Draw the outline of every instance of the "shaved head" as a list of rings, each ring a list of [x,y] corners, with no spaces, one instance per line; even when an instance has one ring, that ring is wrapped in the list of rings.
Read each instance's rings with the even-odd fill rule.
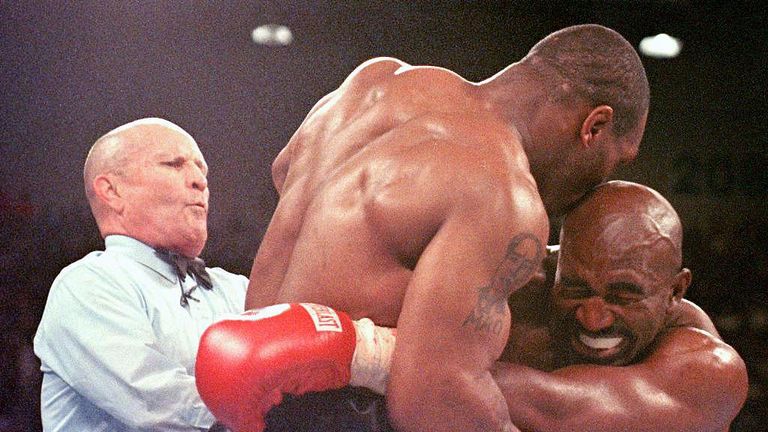
[[[130,165],[131,159],[130,155],[132,151],[138,150],[151,143],[152,136],[151,131],[155,129],[170,129],[189,136],[187,132],[177,125],[167,120],[159,118],[142,118],[116,128],[99,138],[93,145],[88,153],[84,167],[84,183],[86,195],[93,208],[94,200],[93,181],[96,176],[110,172],[122,173],[124,169]]]
[[[614,266],[641,266],[650,274],[666,277],[678,271],[682,264],[682,228],[680,220],[675,210],[667,200],[655,190],[639,184],[621,181],[611,181],[597,187],[586,196],[580,204],[564,220],[561,240],[564,248],[568,248],[567,242],[590,246],[580,248],[581,253],[590,255],[581,258],[594,262],[614,259]]]
[[[561,232],[561,247],[553,292],[555,311],[552,327],[558,340],[559,361],[563,364],[587,363],[621,365],[631,364],[653,342],[669,318],[674,316],[691,280],[690,270],[682,268],[682,228],[678,215],[668,201],[651,188],[631,182],[612,181],[593,188],[565,219]]]

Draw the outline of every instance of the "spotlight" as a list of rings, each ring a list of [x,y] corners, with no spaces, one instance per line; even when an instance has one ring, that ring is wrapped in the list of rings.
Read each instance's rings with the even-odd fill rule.
[[[640,52],[649,57],[658,58],[671,58],[675,57],[680,53],[682,46],[682,42],[678,39],[674,38],[667,34],[662,33],[655,36],[645,38],[640,42],[639,47]]]
[[[271,46],[285,46],[290,44],[293,40],[293,36],[291,31],[287,26],[276,24],[267,24],[256,27],[251,33],[252,40],[257,44]]]

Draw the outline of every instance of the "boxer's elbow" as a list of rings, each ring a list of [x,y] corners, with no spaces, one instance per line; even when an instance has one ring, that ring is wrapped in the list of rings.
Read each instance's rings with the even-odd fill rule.
[[[424,365],[410,377],[398,376],[387,388],[387,403],[389,417],[395,429],[401,432],[420,431],[499,431],[504,430],[504,423],[510,423],[506,415],[506,419],[497,417],[497,406],[486,402],[485,398],[475,396],[474,375],[449,367],[444,363],[434,362],[434,364],[443,366],[436,370]],[[501,407],[505,413],[505,407]]]
[[[406,398],[388,398],[388,412],[389,418],[396,431],[403,432],[419,432],[427,430],[439,430],[436,425],[439,423],[439,419],[434,418],[425,403],[428,399],[424,396],[414,395],[414,399],[407,400]]]
[[[421,380],[411,379],[403,377],[402,379],[391,380],[387,388],[387,405],[389,417],[396,430],[403,432],[428,430],[423,427],[423,422],[428,422],[429,412],[427,405],[430,398],[430,391],[425,380]]]

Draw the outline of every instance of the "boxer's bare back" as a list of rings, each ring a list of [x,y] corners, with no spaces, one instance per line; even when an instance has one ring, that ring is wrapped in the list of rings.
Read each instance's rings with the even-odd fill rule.
[[[447,70],[434,67],[413,67],[393,59],[376,59],[362,65],[340,87],[316,105],[273,164],[273,178],[281,199],[253,264],[246,308],[254,308],[282,302],[315,302],[348,312],[353,318],[368,317],[380,325],[395,326],[416,263],[438,229],[452,200],[462,200],[467,188],[498,188],[509,197],[522,187],[529,194],[542,232],[546,231],[546,217],[528,170],[528,163],[514,128],[504,124],[474,93],[475,85]],[[515,215],[506,202],[492,208],[499,218]],[[483,156],[476,157],[478,142]],[[491,199],[500,192],[489,193]]]

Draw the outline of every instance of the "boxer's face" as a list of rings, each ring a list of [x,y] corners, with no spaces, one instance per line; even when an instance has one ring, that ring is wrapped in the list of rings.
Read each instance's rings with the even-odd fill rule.
[[[123,175],[126,207],[123,217],[129,234],[153,246],[167,248],[189,256],[197,256],[204,246],[207,238],[207,219],[209,192],[207,184],[207,165],[195,142],[189,135],[173,129],[154,126],[153,134],[145,134],[142,144],[133,149],[132,162]]]
[[[614,365],[626,365],[636,360],[654,339],[663,327],[672,298],[671,282],[675,275],[661,270],[668,268],[661,260],[668,256],[662,252],[669,247],[646,226],[648,221],[641,218],[630,223],[622,218],[608,223],[593,223],[594,229],[583,227],[577,230],[563,231],[560,255],[553,291],[554,310],[552,332],[556,352],[563,365],[582,363]]]

